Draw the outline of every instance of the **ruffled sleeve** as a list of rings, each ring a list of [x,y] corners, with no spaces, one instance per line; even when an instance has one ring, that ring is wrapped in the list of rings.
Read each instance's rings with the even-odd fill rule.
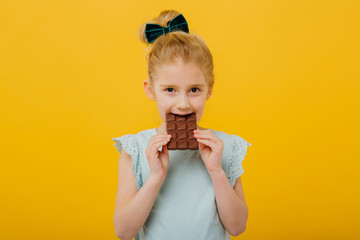
[[[123,148],[131,157],[132,161],[132,170],[135,177],[137,189],[139,190],[143,185],[142,177],[142,173],[140,161],[139,148],[138,144],[134,135],[130,134],[122,136],[121,137],[113,138],[112,139],[115,143],[114,145],[116,148],[120,153],[121,154]],[[120,162],[120,158],[119,157],[119,161],[118,164]]]
[[[231,151],[228,166],[227,176],[232,186],[236,185],[235,184],[236,179],[244,173],[244,169],[242,167],[242,162],[244,159],[247,152],[247,147],[252,145],[240,137],[236,135],[231,135]]]

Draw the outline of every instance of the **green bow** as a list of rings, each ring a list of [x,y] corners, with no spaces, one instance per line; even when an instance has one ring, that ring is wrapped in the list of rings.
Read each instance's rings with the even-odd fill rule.
[[[188,25],[186,20],[182,14],[180,14],[174,18],[169,22],[168,21],[167,27],[163,27],[157,24],[152,24],[150,23],[146,24],[145,33],[146,39],[148,43],[152,43],[153,42],[160,36],[166,34],[170,32],[178,31],[182,31],[188,33],[189,33],[189,30]]]

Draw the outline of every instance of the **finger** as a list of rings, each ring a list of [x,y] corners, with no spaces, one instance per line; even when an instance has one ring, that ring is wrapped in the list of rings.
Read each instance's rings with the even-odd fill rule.
[[[153,145],[161,141],[168,140],[170,140],[170,136],[164,135],[160,136],[158,136],[153,138],[149,141],[149,145]]]
[[[217,145],[216,144],[216,143],[211,141],[207,139],[202,139],[198,138],[197,141],[205,145],[210,147],[211,149],[215,149]]]
[[[158,150],[157,149],[165,143],[158,143],[164,141],[169,141],[171,136],[172,135],[168,135],[165,133],[161,133],[163,134],[160,134],[152,136],[148,144],[147,152],[152,155],[156,154]]]
[[[157,140],[171,137],[172,136],[165,133],[162,134],[154,135],[151,139],[150,141],[157,141]]]
[[[165,139],[161,139],[154,141],[150,147],[150,152],[151,154],[155,154],[157,153],[159,148],[162,146],[166,145],[170,140],[169,138],[163,138]]]
[[[209,147],[204,144],[200,142],[198,142],[199,144],[199,148],[201,152],[204,148]]]
[[[151,147],[152,151],[157,152],[160,147],[165,145],[171,140],[169,139],[162,139],[160,140],[159,140],[153,143],[153,145]]]
[[[167,167],[169,160],[169,159],[167,156],[166,158],[162,157],[161,160],[162,158],[162,162],[163,166]],[[162,149],[162,153],[160,154],[164,154],[165,156],[167,155],[168,157],[168,152],[167,145],[164,145]]]
[[[165,144],[162,149],[162,153],[166,154],[167,156],[168,152],[167,144]]]
[[[218,137],[211,132],[207,132],[204,131],[200,132],[196,132],[194,135],[195,138],[206,139],[210,141],[212,141],[216,143],[219,140]]]
[[[209,135],[216,136],[212,131],[208,130],[202,130],[196,129],[198,130],[194,130],[195,135],[196,134],[203,135]]]

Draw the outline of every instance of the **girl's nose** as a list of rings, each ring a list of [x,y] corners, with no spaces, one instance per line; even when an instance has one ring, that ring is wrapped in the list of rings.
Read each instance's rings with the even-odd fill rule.
[[[188,97],[185,95],[179,95],[178,101],[177,102],[177,106],[175,106],[179,109],[189,109],[190,107],[190,103]]]

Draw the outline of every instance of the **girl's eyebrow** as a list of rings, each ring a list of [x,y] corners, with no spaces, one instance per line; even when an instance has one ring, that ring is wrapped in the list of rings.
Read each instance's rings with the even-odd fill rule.
[[[160,84],[160,87],[177,87],[177,85],[167,84]],[[190,87],[203,87],[206,85],[204,84],[194,84],[192,85],[188,86]]]

